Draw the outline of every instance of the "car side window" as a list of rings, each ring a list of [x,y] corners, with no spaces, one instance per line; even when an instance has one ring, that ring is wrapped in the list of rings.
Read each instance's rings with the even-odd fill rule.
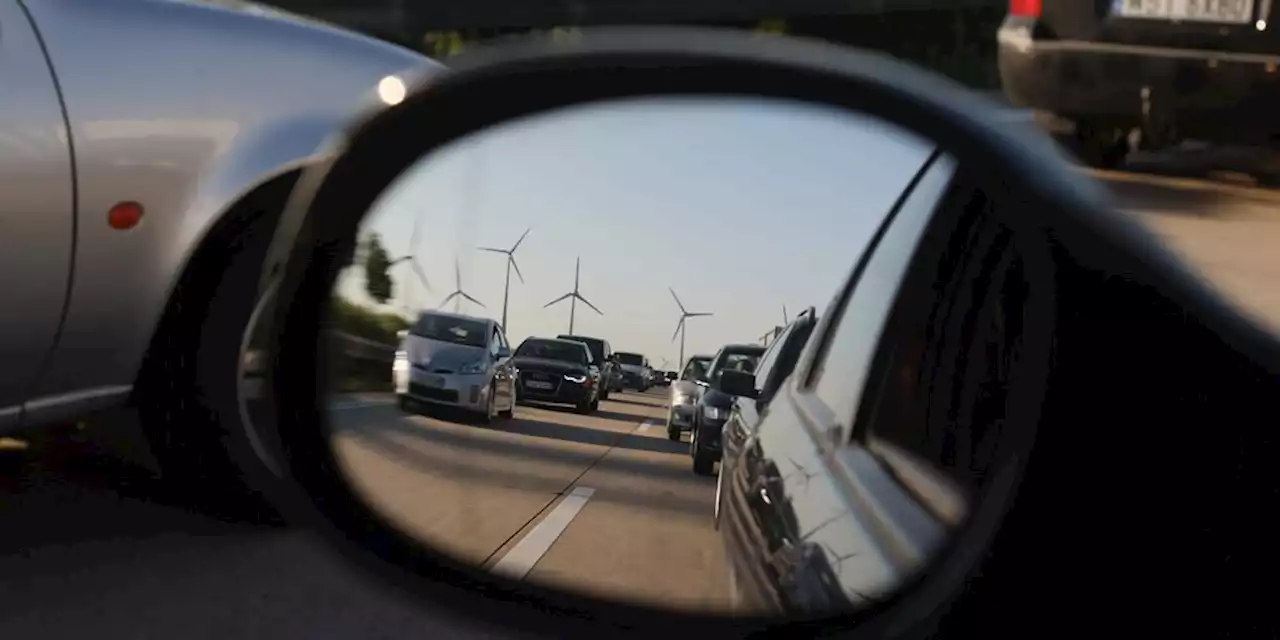
[[[776,360],[780,347],[784,342],[791,329],[790,324],[784,331],[771,342],[760,359],[755,374],[755,388],[758,390],[764,389],[770,373]]]
[[[873,358],[903,279],[937,207],[954,174],[954,161],[947,155],[935,160],[920,178],[892,217],[878,242],[871,246],[862,271],[853,276],[856,280],[844,296],[828,313],[831,317],[818,354],[808,372],[808,386],[816,399],[830,411],[829,424],[839,425],[843,432],[841,441],[847,441],[851,434],[854,417],[860,404]]]
[[[489,351],[491,355],[496,356],[500,351],[501,339],[499,330],[495,327],[490,337],[489,346]]]

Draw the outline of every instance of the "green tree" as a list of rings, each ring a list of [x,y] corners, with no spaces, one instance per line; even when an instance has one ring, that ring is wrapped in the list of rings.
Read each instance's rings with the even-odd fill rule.
[[[389,272],[391,260],[378,234],[374,233],[367,238],[364,249],[365,285],[367,293],[380,304],[384,304],[393,297],[393,282]]]

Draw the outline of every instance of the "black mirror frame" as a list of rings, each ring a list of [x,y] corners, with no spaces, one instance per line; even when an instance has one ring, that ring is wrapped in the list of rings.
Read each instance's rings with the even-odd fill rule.
[[[281,457],[298,488],[283,507],[291,518],[305,520],[350,557],[435,604],[520,633],[560,638],[605,631],[638,638],[674,634],[740,637],[764,629],[807,636],[844,629],[851,638],[895,638],[927,633],[961,588],[981,549],[965,549],[939,560],[935,575],[868,610],[780,625],[776,620],[731,618],[661,611],[511,582],[440,555],[399,532],[368,507],[347,484],[329,446],[320,393],[329,380],[319,334],[333,283],[354,241],[363,214],[389,184],[422,157],[447,144],[501,122],[591,102],[650,96],[742,96],[787,99],[872,114],[933,140],[968,165],[995,177],[1028,215],[1007,222],[1064,240],[1092,243],[1100,250],[1077,258],[1083,264],[1125,273],[1138,282],[1154,286],[1213,326],[1236,350],[1273,352],[1274,340],[1201,285],[1173,255],[1154,247],[1146,231],[1112,213],[1101,187],[1075,172],[1052,142],[1029,125],[1001,118],[997,105],[947,80],[883,55],[785,37],[761,38],[740,32],[685,28],[587,29],[570,44],[539,37],[456,56],[445,72],[427,64],[421,77],[406,79],[408,94],[400,104],[371,110],[303,176],[279,224],[264,273],[263,287],[280,281],[282,300],[271,325],[275,371],[315,371],[315,375],[273,377]],[[997,527],[1000,515],[974,526]]]

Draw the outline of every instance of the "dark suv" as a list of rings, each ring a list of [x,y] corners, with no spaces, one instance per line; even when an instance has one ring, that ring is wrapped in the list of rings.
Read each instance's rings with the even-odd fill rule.
[[[598,338],[566,334],[557,335],[556,339],[577,341],[587,345],[599,367],[601,384],[599,391],[599,400],[607,400],[611,391],[621,390],[621,380],[620,369],[609,341]]]

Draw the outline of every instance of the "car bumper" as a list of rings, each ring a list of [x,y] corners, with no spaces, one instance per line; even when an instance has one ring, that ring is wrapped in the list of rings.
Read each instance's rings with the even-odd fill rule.
[[[649,386],[645,381],[644,377],[640,375],[631,373],[624,373],[622,377],[622,382],[624,386],[635,387]]]
[[[1180,136],[1210,139],[1238,137],[1248,141],[1279,129],[1275,115],[1280,107],[1280,56],[1143,46],[1101,42],[1033,40],[1029,22],[1008,19],[998,32],[998,62],[1004,95],[1015,106],[1050,113],[1071,121],[1087,119],[1095,123],[1124,127],[1176,125]]]
[[[518,383],[518,396],[523,400],[538,402],[573,404],[579,404],[592,398],[593,389],[582,384],[574,383],[563,379],[553,382],[556,386],[551,389],[542,389],[529,386],[530,381],[522,376]]]
[[[471,411],[483,411],[487,410],[491,388],[489,374],[439,374],[410,369],[397,369],[393,375],[396,394],[419,402],[459,408]]]

